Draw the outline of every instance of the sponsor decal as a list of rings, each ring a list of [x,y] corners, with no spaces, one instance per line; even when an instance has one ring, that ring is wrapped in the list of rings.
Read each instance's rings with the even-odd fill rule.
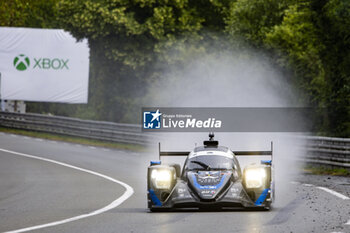
[[[32,69],[53,70],[69,70],[69,59],[57,58],[33,58],[34,64],[32,68]],[[13,59],[13,64],[16,70],[20,71],[24,71],[30,68],[31,60],[27,55],[21,54],[17,56]]]
[[[217,192],[214,190],[204,190],[200,192],[202,193],[201,194],[206,197],[211,197]]]
[[[16,56],[13,61],[13,64],[15,68],[19,71],[23,71],[27,69],[30,65],[30,59],[25,55],[23,54],[19,54],[21,55]]]

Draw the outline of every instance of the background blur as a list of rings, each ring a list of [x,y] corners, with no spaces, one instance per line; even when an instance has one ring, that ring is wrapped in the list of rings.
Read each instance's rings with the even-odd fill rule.
[[[27,111],[99,120],[130,123],[139,123],[141,106],[185,106],[202,107],[206,106],[259,107],[303,106],[322,107],[327,108],[327,114],[320,121],[318,125],[320,133],[329,136],[350,137],[350,2],[346,0],[227,0],[181,0],[175,1],[129,0],[3,0],[0,3],[0,26],[47,28],[62,28],[68,31],[79,40],[87,37],[90,48],[90,63],[89,104],[79,105],[44,103],[27,103]]]

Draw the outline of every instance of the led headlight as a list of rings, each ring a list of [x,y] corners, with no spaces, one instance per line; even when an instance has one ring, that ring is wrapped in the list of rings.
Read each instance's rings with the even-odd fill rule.
[[[171,171],[169,170],[161,169],[163,170],[154,169],[151,174],[151,178],[153,181],[153,183],[157,189],[170,189],[171,183],[172,183],[173,175]]]
[[[251,169],[247,169],[245,172],[245,184],[247,188],[261,188],[266,180],[266,173],[265,169],[261,168],[255,168]]]

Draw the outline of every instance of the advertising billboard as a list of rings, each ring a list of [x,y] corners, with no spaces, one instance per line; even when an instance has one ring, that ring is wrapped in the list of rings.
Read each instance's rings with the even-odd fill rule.
[[[77,103],[87,103],[88,97],[89,54],[89,49],[87,39],[79,42],[69,33],[63,30],[55,29],[12,28],[8,27],[0,27],[0,61],[1,83],[1,99],[48,102]]]

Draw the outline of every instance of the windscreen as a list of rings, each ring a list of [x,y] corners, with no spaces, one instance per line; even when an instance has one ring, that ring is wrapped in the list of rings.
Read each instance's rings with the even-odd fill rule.
[[[233,160],[229,158],[223,156],[215,155],[204,155],[202,156],[198,156],[188,159],[186,163],[185,168],[187,170],[206,170],[221,169],[219,170],[233,169]]]

